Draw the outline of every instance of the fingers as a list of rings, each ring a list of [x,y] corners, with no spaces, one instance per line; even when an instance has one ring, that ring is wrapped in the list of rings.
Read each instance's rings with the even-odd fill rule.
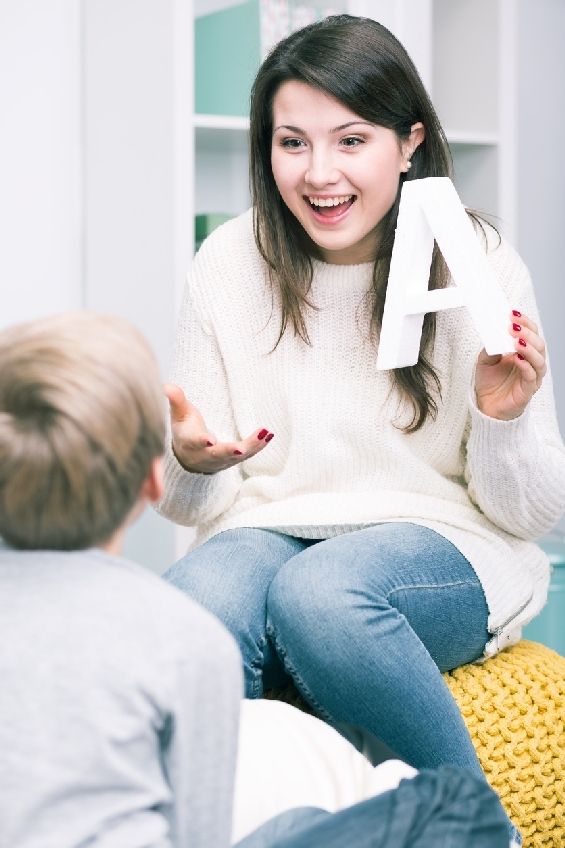
[[[173,434],[173,447],[180,461],[183,465],[186,457],[190,452],[215,445],[217,439],[207,431],[205,423],[195,406],[188,401],[181,387],[174,384],[164,384],[164,391],[169,401]]]
[[[248,437],[239,441],[229,442],[219,442],[207,429],[204,421],[197,408],[188,401],[181,387],[175,384],[165,384],[164,391],[169,401],[173,434],[173,450],[178,460],[185,469],[202,473],[216,473],[253,457],[267,446],[275,435],[265,428],[257,429]]]
[[[187,399],[182,389],[178,385],[172,384],[164,384],[164,390],[165,394],[169,401],[172,421],[175,422],[183,422],[191,413],[193,408]]]
[[[241,452],[239,461],[242,461],[255,455],[265,448],[274,437],[275,434],[264,428],[253,432],[250,436],[238,443],[237,448]]]
[[[537,334],[538,332],[538,328],[536,324],[527,316],[518,310],[513,310],[511,316],[511,320],[512,324],[517,323],[522,326],[526,327],[532,331]]]
[[[247,438],[239,441],[229,442],[217,442],[197,445],[193,442],[184,441],[183,450],[176,449],[177,445],[173,446],[178,459],[187,470],[210,474],[230,468],[254,456],[261,451],[265,449],[275,435],[264,428],[255,431]]]
[[[516,366],[520,368],[523,379],[534,383],[538,389],[547,370],[545,343],[539,334],[537,325],[530,319],[514,310],[512,314],[512,320],[510,332],[515,340],[516,356]]]
[[[207,451],[208,455],[228,463],[230,465],[237,464],[254,456],[266,447],[275,434],[264,428],[255,431],[248,437],[237,442],[219,443],[212,447]]]

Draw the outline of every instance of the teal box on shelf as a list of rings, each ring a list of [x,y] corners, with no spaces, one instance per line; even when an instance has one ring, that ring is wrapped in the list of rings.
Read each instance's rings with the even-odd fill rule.
[[[541,540],[539,544],[549,557],[552,568],[551,578],[547,603],[539,615],[523,629],[523,638],[541,643],[554,650],[562,656],[565,656],[565,540],[549,538]]]
[[[198,114],[248,116],[251,87],[261,60],[261,25],[259,0],[246,0],[235,5],[210,14],[197,17],[195,23],[195,109]]]

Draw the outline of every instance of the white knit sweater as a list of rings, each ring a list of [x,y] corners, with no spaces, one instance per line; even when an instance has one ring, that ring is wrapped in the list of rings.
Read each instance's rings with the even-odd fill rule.
[[[181,311],[172,380],[181,386],[218,439],[239,439],[264,426],[276,435],[260,454],[229,470],[210,475],[186,473],[169,450],[166,460],[166,492],[158,510],[176,523],[198,527],[195,545],[223,530],[236,527],[263,527],[306,538],[325,538],[381,522],[405,521],[429,527],[451,541],[469,560],[482,583],[490,611],[488,655],[518,640],[521,627],[541,609],[547,594],[549,567],[546,557],[532,541],[547,532],[565,511],[565,452],[558,429],[549,373],[523,415],[509,422],[487,418],[474,405],[472,387],[480,340],[465,308],[439,312],[433,363],[441,380],[442,396],[437,417],[409,436],[392,424],[410,420],[410,411],[399,409],[398,398],[390,393],[390,373],[376,371],[376,348],[368,339],[368,311],[364,295],[370,285],[372,265],[343,266],[314,262],[314,277],[310,296],[317,309],[307,315],[311,346],[306,345],[289,329],[272,353],[280,329],[278,292],[270,290],[265,264],[256,249],[250,210],[216,230],[206,241],[193,262]],[[489,239],[488,257],[511,305],[537,321],[538,317],[528,271],[514,250],[494,234]]]

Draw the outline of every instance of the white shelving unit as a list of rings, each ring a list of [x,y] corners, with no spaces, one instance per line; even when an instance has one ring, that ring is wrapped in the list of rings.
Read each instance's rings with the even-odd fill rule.
[[[516,118],[514,93],[516,88],[515,43],[515,0],[433,0],[432,23],[434,60],[431,93],[452,149],[455,169],[455,180],[463,200],[468,205],[495,217],[495,223],[513,241],[516,235],[515,182],[515,132]]]
[[[194,214],[207,213],[215,210],[236,215],[250,205],[248,185],[248,139],[249,119],[236,116],[199,115],[195,114],[193,118],[195,153],[194,185]]]

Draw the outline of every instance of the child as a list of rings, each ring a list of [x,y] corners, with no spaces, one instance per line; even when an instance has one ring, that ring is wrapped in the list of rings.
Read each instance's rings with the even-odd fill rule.
[[[161,457],[164,434],[162,390],[154,358],[140,334],[123,319],[80,312],[27,324],[0,332],[0,534],[7,544],[0,549],[0,621],[2,693],[0,703],[0,845],[4,848],[67,848],[71,846],[228,846],[230,837],[233,784],[241,687],[240,658],[233,640],[213,617],[150,572],[119,557],[124,530],[145,504],[161,496]]]
[[[0,332],[0,535],[0,639],[3,649],[0,662],[0,848],[227,848],[230,843],[241,683],[241,658],[231,637],[211,615],[151,573],[120,558],[123,534],[145,503],[162,496],[160,457],[164,435],[163,399],[155,362],[141,335],[124,320],[82,312],[29,323]],[[233,832],[243,848],[339,848],[346,844],[400,848],[416,844],[469,848],[505,845],[505,820],[495,795],[482,783],[456,770],[417,774],[405,764],[379,773],[328,726],[283,704],[265,702],[243,716]],[[342,810],[347,804],[397,785],[401,776],[412,777],[396,789]],[[272,773],[285,767],[279,781]],[[294,780],[291,767],[302,770]]]

